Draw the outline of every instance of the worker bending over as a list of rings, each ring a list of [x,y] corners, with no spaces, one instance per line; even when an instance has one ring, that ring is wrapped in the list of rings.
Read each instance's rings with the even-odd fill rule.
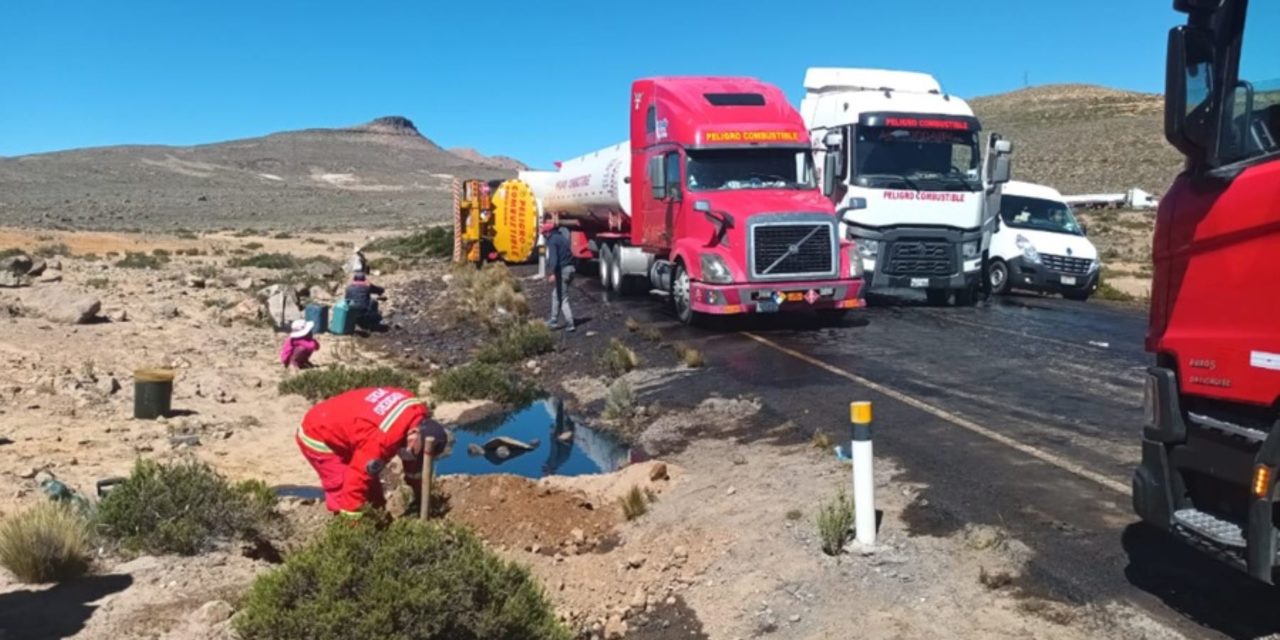
[[[407,390],[387,387],[355,389],[321,402],[308,411],[297,433],[297,442],[304,456],[317,472],[324,492],[326,507],[332,512],[356,518],[363,506],[384,507],[385,500],[379,476],[389,461],[397,455],[402,459],[405,482],[412,488],[415,505],[421,500],[422,453],[426,439],[434,438],[432,455],[437,456],[445,451],[449,434],[443,426],[431,419],[426,403]]]
[[[382,318],[378,308],[377,302],[374,297],[385,293],[385,289],[369,282],[364,272],[357,271],[353,275],[352,280],[345,289],[345,297],[350,313],[353,317],[355,326],[371,331],[377,330],[381,326]]]

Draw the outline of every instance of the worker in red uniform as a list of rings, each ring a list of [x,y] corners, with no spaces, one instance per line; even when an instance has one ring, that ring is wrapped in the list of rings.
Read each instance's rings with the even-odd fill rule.
[[[446,450],[448,433],[442,425],[431,419],[426,403],[407,390],[387,387],[355,389],[321,402],[308,411],[297,433],[297,442],[304,456],[318,473],[325,496],[326,507],[332,512],[356,518],[364,505],[383,507],[385,502],[379,476],[389,461],[397,455],[401,458],[406,482],[413,489],[415,503],[420,500],[423,445],[427,438],[435,438],[432,455],[437,456]]]

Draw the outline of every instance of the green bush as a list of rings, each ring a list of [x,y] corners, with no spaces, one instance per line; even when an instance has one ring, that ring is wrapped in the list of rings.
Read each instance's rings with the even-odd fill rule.
[[[242,238],[248,237],[259,236],[260,234],[257,230],[251,229],[241,229],[232,234],[233,237]]]
[[[162,268],[169,260],[168,255],[149,255],[145,253],[137,252],[127,252],[124,258],[116,262],[114,265],[120,268],[143,269],[153,270]]]
[[[549,328],[543,323],[526,323],[510,326],[504,330],[491,342],[477,352],[477,359],[481,362],[491,363],[510,362],[517,362],[552,351],[555,345],[555,339]]]
[[[451,369],[440,374],[434,379],[432,387],[432,396],[439,401],[490,400],[511,405],[523,405],[537,398],[537,391],[513,373],[492,364],[476,362]]]
[[[245,244],[242,248],[248,250],[252,251],[262,249],[264,245],[262,243],[254,241],[256,242],[250,242]]]
[[[61,582],[79,577],[87,570],[90,547],[88,526],[83,517],[66,504],[45,502],[0,523],[0,563],[22,582],[31,583]]]
[[[400,519],[381,530],[369,524],[332,523],[320,540],[289,556],[283,566],[257,579],[233,625],[244,640],[292,640],[298,638],[349,639],[377,638],[479,640],[506,638],[526,640],[567,640],[572,636],[560,624],[543,590],[524,568],[491,554],[471,532],[450,523]]]
[[[855,511],[852,502],[842,490],[831,502],[822,506],[817,516],[816,522],[823,551],[829,555],[837,555],[843,551],[854,522]]]
[[[272,236],[275,239],[293,239],[294,237],[290,232],[282,231],[277,233]]]
[[[615,338],[610,340],[609,345],[600,357],[600,362],[608,374],[615,377],[620,376],[636,368],[639,363],[639,358],[634,352],[620,341]]]
[[[261,482],[244,482],[234,485],[201,462],[180,462],[168,464],[139,460],[128,478],[110,491],[99,504],[94,520],[96,531],[130,551],[190,555],[209,549],[219,542],[239,537],[255,537],[275,525],[274,496]]]
[[[636,399],[633,389],[625,379],[618,379],[609,386],[607,390],[603,415],[605,419],[615,421],[627,421],[634,417],[636,412]]]
[[[369,369],[358,369],[339,366],[325,369],[310,369],[279,383],[278,390],[281,395],[298,395],[314,402],[330,398],[350,390],[369,387],[391,387],[402,388],[415,392],[420,384],[419,379],[412,373],[390,367],[381,367]]]
[[[423,231],[404,236],[389,237],[376,240],[365,247],[365,251],[383,253],[406,259],[421,258],[447,258],[453,255],[454,238],[452,229],[444,227],[432,227]]]
[[[494,330],[515,323],[524,322],[529,314],[528,301],[521,291],[521,284],[503,263],[490,263],[479,269],[469,266],[460,266],[454,269],[449,287],[450,301],[449,313],[456,323],[471,326],[478,322],[484,327]]]
[[[276,253],[263,253],[244,258],[234,258],[229,263],[230,267],[252,267],[283,270],[300,268],[303,264],[297,257],[290,254]]]
[[[0,249],[0,259],[8,258],[20,255],[26,255],[26,252],[21,249],[10,247],[11,248]]]

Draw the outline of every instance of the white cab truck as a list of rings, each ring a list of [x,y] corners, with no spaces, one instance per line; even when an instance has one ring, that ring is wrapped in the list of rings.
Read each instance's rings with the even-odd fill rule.
[[[1012,181],[1004,185],[999,218],[991,241],[988,277],[991,290],[997,294],[1016,289],[1060,294],[1069,299],[1086,301],[1099,285],[1100,263],[1097,250],[1086,236],[1086,229],[1076,219],[1070,206],[1059,192],[1049,187],[1023,182]]]
[[[985,157],[980,149],[980,123],[966,102],[943,91],[938,81],[928,74],[874,69],[810,68],[806,74],[800,111],[813,140],[816,160],[823,173],[823,188],[838,209],[843,236],[855,242],[863,263],[866,287],[871,291],[901,288],[922,289],[931,304],[973,305],[980,288],[1001,185],[1008,180],[1011,143],[991,135]]]

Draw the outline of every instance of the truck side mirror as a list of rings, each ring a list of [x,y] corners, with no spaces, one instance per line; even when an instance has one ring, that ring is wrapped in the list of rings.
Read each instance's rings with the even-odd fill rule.
[[[835,184],[838,171],[837,154],[828,150],[824,157],[821,187],[822,194],[826,197],[831,197],[835,190]]]
[[[1203,155],[1210,147],[1211,125],[1213,112],[1214,70],[1212,65],[1214,50],[1211,35],[1202,29],[1186,26],[1180,26],[1169,31],[1165,100],[1165,136],[1170,143],[1185,155],[1193,158]]]
[[[993,134],[990,140],[989,149],[989,159],[988,168],[989,174],[986,178],[987,184],[992,185],[1003,184],[1009,182],[1011,178],[1011,158],[1013,146],[1011,141],[1000,138],[997,134]]]
[[[649,167],[649,175],[653,199],[664,199],[668,193],[665,168],[665,156],[655,156],[650,158]]]

